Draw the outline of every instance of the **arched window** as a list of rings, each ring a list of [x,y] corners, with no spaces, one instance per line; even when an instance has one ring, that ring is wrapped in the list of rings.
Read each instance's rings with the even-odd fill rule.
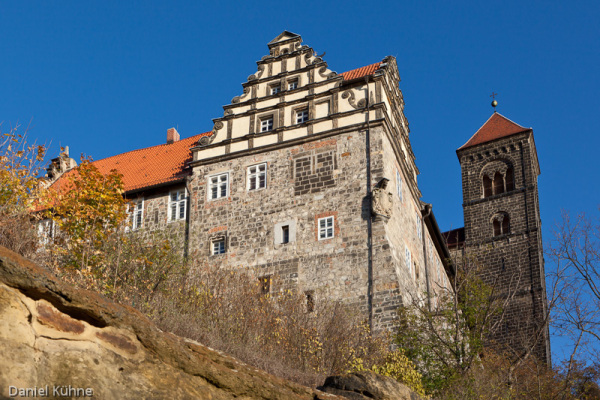
[[[494,219],[493,222],[493,226],[494,236],[498,236],[501,235],[501,224],[499,220],[498,219]]]
[[[493,234],[494,236],[498,236],[508,234],[510,231],[510,219],[508,215],[504,213],[501,213],[494,216],[492,220]]]
[[[486,175],[484,175],[483,178],[483,189],[484,197],[488,197],[492,195],[492,182],[490,178]]]
[[[514,190],[514,173],[512,168],[508,168],[506,172],[506,178],[505,176],[506,186],[506,192]]]
[[[494,176],[493,185],[494,189],[494,193],[495,195],[499,194],[504,193],[504,178],[500,172],[496,172]]]

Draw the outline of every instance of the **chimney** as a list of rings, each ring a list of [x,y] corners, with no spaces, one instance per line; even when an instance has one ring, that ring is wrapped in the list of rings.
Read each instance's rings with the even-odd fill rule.
[[[171,144],[180,140],[180,136],[176,129],[174,128],[169,128],[167,132],[167,144]]]

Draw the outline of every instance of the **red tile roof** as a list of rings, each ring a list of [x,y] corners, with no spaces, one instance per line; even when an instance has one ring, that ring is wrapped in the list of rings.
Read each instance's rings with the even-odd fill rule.
[[[352,70],[345,72],[341,73],[344,80],[350,80],[363,77],[372,74],[379,69],[379,67],[383,62],[378,62],[373,64]]]
[[[206,132],[168,144],[164,144],[127,152],[92,162],[102,174],[106,174],[115,169],[123,175],[124,188],[126,192],[180,180],[191,174],[191,169],[186,168],[188,162],[192,161],[192,154],[190,149],[202,136],[210,136],[213,132]],[[68,172],[50,187],[60,190],[65,183],[65,177],[76,171],[75,169]]]
[[[483,143],[509,136],[518,133],[530,130],[532,128],[526,128],[519,125],[498,113],[496,111],[484,124],[464,145],[459,148],[459,150]]]

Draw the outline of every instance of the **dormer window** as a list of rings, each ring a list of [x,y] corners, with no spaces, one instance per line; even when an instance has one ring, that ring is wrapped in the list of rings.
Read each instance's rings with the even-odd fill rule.
[[[288,90],[294,90],[298,88],[298,79],[295,79],[288,82]]]
[[[274,85],[270,87],[270,94],[273,95],[274,95],[280,92],[281,90],[281,86],[279,85]]]
[[[301,124],[307,121],[308,121],[309,117],[308,109],[304,109],[296,111],[296,124]]]
[[[273,130],[273,115],[262,118],[260,121],[261,125],[261,129],[260,130],[261,132],[265,132]]]

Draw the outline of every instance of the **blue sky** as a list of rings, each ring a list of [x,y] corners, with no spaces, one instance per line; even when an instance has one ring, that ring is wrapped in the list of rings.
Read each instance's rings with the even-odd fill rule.
[[[598,181],[600,166],[597,118],[600,110],[600,2],[568,2],[551,1],[425,2],[418,1],[272,2],[120,1],[0,1],[0,119],[3,131],[18,122],[30,126],[30,138],[51,145],[50,156],[56,156],[60,145],[68,145],[75,159],[82,152],[96,159],[165,142],[167,128],[176,126],[183,138],[212,129],[211,119],[222,116],[222,107],[242,91],[241,83],[256,70],[255,62],[268,52],[266,44],[285,29],[297,33],[323,57],[333,71],[341,72],[375,62],[390,54],[397,58],[414,151],[420,171],[419,184],[425,201],[432,203],[441,230],[463,226],[460,168],[455,152],[492,114],[490,93],[498,92],[499,112],[521,125],[533,128],[542,172],[539,181],[544,240],[548,240],[561,211],[597,213],[600,196]]]

